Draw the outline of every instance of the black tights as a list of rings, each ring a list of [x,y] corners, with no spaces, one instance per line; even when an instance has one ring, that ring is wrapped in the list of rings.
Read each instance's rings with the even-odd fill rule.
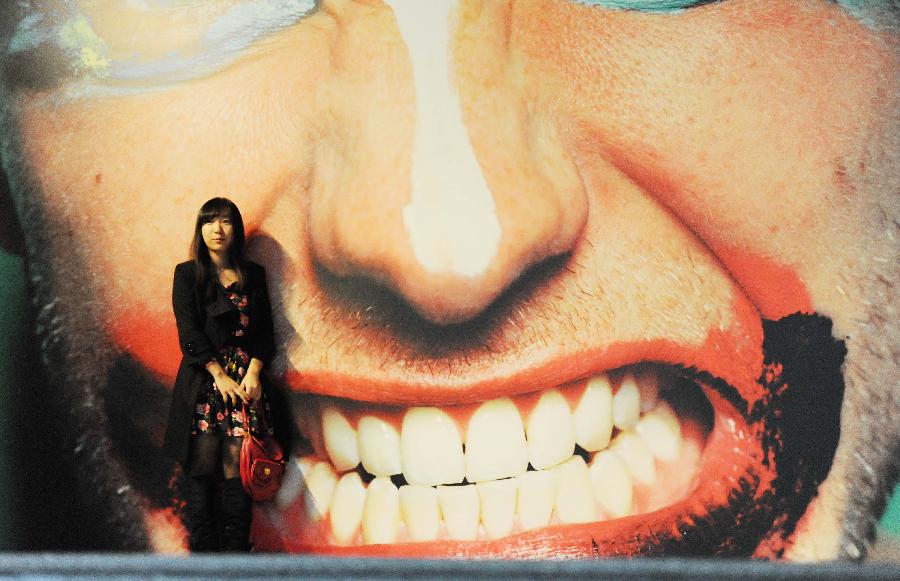
[[[249,534],[252,506],[249,498],[243,490],[240,478],[240,451],[243,439],[239,437],[226,437],[216,432],[199,435],[193,435],[191,439],[188,487],[186,497],[186,508],[190,532],[189,543],[192,552],[239,551],[249,550]]]
[[[228,479],[240,476],[239,464],[241,447],[243,439],[239,437],[227,437],[215,432],[206,433],[192,436],[190,452],[190,467],[189,474],[193,477],[212,477],[218,474],[220,467],[223,478]]]

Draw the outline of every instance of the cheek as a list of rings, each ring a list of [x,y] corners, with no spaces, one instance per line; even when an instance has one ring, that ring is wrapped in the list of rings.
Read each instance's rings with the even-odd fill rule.
[[[184,119],[182,111],[204,111],[189,99],[210,100],[202,89],[180,95],[164,94],[100,102],[70,103],[49,114],[40,102],[27,103],[19,114],[23,152],[36,180],[56,256],[86,272],[98,318],[111,341],[170,386],[181,357],[171,304],[172,277],[175,264],[187,259],[197,210],[209,197],[227,195],[242,209],[248,233],[252,233],[271,203],[271,194],[284,179],[285,157],[268,148],[264,162],[251,154],[266,148],[245,147],[249,136],[258,134],[254,127],[229,125],[227,130],[216,130],[209,126],[220,114],[225,102],[239,99],[224,89],[208,92],[217,96],[220,107],[205,115]],[[232,89],[246,84],[225,84]],[[193,134],[192,141],[178,137]]]
[[[171,284],[174,265],[186,258],[192,217],[186,207],[197,208],[202,201],[159,195],[166,184],[148,168],[119,157],[115,149],[105,150],[97,144],[105,141],[100,134],[94,136],[90,153],[81,148],[68,149],[58,145],[65,142],[55,130],[54,123],[36,117],[26,124],[36,136],[27,142],[27,153],[43,196],[41,204],[47,221],[48,239],[58,260],[75,265],[96,307],[94,316],[77,307],[84,315],[96,317],[112,342],[167,384],[174,378],[180,355],[171,307]],[[129,203],[122,203],[119,192],[131,192]],[[143,215],[147,220],[135,221],[134,215]]]
[[[181,356],[171,303],[172,273],[175,265],[186,257],[187,252],[179,245],[171,244],[161,249],[153,245],[136,246],[123,253],[120,245],[94,245],[87,259],[86,268],[93,273],[98,287],[96,294],[103,309],[102,314],[106,332],[115,345],[168,385],[173,382]],[[161,239],[177,239],[177,228],[161,234]]]
[[[172,281],[174,266],[187,258],[187,243],[181,243],[189,229],[188,222],[193,218],[178,204],[169,204],[165,209],[173,218],[153,233],[152,240],[136,239],[134,244],[126,245],[121,242],[128,239],[130,230],[129,221],[119,221],[114,217],[108,217],[108,232],[105,239],[99,240],[91,248],[88,267],[100,281],[98,293],[104,307],[106,329],[114,343],[168,385],[172,384],[181,356],[171,302]]]
[[[896,62],[874,36],[832,3],[811,2],[802,6],[781,0],[763,3],[722,2],[692,9],[677,15],[651,15],[568,6],[557,8],[554,17],[540,21],[533,15],[523,49],[535,70],[533,83],[538,92],[557,93],[571,112],[573,141],[589,162],[610,172],[621,172],[647,195],[676,216],[715,253],[767,318],[818,307],[816,282],[833,267],[827,263],[857,243],[834,234],[857,230],[845,227],[858,217],[846,209],[849,197],[839,178],[848,173],[843,164],[856,166],[870,133],[878,133],[877,112],[886,105],[875,100],[894,91]],[[546,50],[554,39],[565,39],[557,50]]]

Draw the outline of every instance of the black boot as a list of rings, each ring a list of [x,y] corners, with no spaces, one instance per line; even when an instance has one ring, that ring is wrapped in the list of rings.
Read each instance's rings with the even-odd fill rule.
[[[223,526],[221,547],[223,551],[240,552],[248,552],[250,548],[249,537],[252,514],[252,501],[245,491],[240,478],[228,478],[223,481],[222,492],[222,514]]]
[[[214,497],[211,487],[211,477],[188,477],[185,498],[185,510],[189,535],[189,548],[192,553],[199,552],[216,552],[220,550],[218,534],[214,512]]]

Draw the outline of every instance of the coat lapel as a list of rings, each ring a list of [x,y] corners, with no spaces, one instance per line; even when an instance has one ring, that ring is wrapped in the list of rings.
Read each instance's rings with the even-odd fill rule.
[[[238,311],[234,304],[227,297],[219,285],[215,285],[215,300],[205,304],[205,310],[206,318],[205,328],[207,335],[217,350],[222,347],[227,340],[231,332],[232,326],[232,321],[230,321],[230,316],[236,316]]]
[[[228,299],[223,290],[216,284],[216,299],[212,302],[206,304],[206,312],[208,317],[215,318],[237,310],[232,301]]]

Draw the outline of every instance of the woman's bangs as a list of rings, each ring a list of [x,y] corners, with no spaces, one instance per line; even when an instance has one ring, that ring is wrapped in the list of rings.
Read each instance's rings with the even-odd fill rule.
[[[223,198],[214,198],[203,205],[198,215],[198,221],[200,225],[208,223],[220,217],[234,220],[234,218],[231,206],[227,200]]]

